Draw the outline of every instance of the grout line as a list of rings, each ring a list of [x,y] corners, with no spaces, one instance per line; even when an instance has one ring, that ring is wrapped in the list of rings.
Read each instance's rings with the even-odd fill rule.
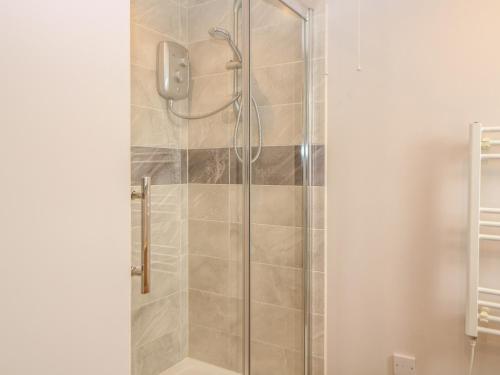
[[[235,296],[228,295],[216,292],[190,287],[189,286],[188,290],[192,290],[200,293],[204,293],[216,296],[218,297],[222,297],[231,299],[235,299],[239,301],[243,301],[243,298],[242,298]],[[302,312],[303,310],[298,308],[287,306],[275,304],[263,301],[255,300],[254,300],[250,302],[255,303],[256,303],[268,306],[291,310],[298,312]]]
[[[168,113],[168,112],[165,108],[165,110],[155,107],[148,106],[135,104],[131,104],[131,107],[135,107],[141,109],[152,110],[163,113]],[[146,146],[149,147],[151,146]]]
[[[260,301],[252,301],[252,304],[258,304],[266,306],[273,307],[280,309],[287,310],[298,313],[302,313],[304,311],[301,309],[299,309],[291,307],[279,305],[274,304]],[[187,291],[191,290],[200,293],[204,294],[203,293],[225,298],[237,300],[235,301],[239,302],[243,302],[242,298],[228,296],[214,292],[206,291],[193,288],[191,288]],[[316,315],[322,315],[320,314],[313,314]]]
[[[173,296],[182,292],[182,289],[179,289],[165,296],[161,296],[148,302],[143,304],[139,304],[139,305],[132,309],[131,308],[132,312],[142,309],[142,308],[153,304],[158,302],[162,300],[169,299]]]
[[[269,263],[252,261],[250,262],[255,265],[271,267],[283,269],[288,270],[299,271],[303,271],[303,267],[294,267],[290,266],[280,265]]]
[[[130,66],[133,67],[138,68],[152,72],[156,73],[156,69],[154,69],[150,67],[143,65],[135,63],[131,63]]]
[[[215,332],[238,338],[241,338],[242,336],[234,333],[229,330],[225,330],[215,327],[208,326],[203,324],[195,323],[191,323],[195,327],[199,327],[203,328],[208,329]],[[265,345],[274,347],[280,349],[296,353],[302,353],[303,351],[299,349],[291,348],[268,342],[257,339],[251,339],[251,342]],[[243,324],[237,324],[237,326],[241,325]]]
[[[280,67],[288,65],[297,65],[302,64],[305,62],[302,60],[295,60],[297,61],[293,61],[275,64],[264,65],[256,66],[252,68],[253,71],[258,70],[262,70],[267,68],[271,68]]]

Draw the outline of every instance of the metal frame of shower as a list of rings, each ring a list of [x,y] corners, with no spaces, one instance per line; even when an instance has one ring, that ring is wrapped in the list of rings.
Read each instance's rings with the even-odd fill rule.
[[[304,368],[303,375],[310,375],[312,371],[311,330],[311,268],[312,188],[312,149],[311,138],[313,123],[313,77],[312,72],[313,22],[313,9],[307,7],[296,0],[278,0],[302,19],[302,41],[305,73],[304,78],[304,119],[303,142],[301,151],[303,170],[303,248],[304,261],[303,265],[304,283]],[[251,161],[252,157],[251,140],[252,131],[250,126],[251,112],[251,0],[242,0],[242,54],[243,58],[242,67],[242,103],[243,127],[242,168],[243,206],[244,212],[242,220],[243,244],[244,255],[243,260],[243,294],[244,298],[243,315],[243,375],[251,375],[250,361],[251,355],[250,329],[251,319],[251,298],[250,294],[251,280],[250,274],[251,270],[250,240],[251,222],[250,210],[251,206]],[[238,40],[236,33],[234,38]]]

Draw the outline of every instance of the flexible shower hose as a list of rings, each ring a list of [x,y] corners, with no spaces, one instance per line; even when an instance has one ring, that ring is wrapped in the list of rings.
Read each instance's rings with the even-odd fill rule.
[[[168,100],[168,109],[176,116],[183,119],[192,120],[202,119],[211,116],[220,112],[234,103],[238,108],[238,112],[233,134],[233,147],[236,155],[239,161],[242,162],[242,158],[238,151],[237,143],[237,139],[241,120],[242,106],[238,100],[241,99],[241,93],[238,93],[235,97],[215,110],[209,112],[198,114],[184,114],[176,111],[173,106],[173,100]],[[251,102],[256,114],[258,129],[258,134],[259,142],[256,155],[251,158],[251,163],[254,163],[260,156],[262,148],[262,127],[260,114],[254,97],[252,95]]]

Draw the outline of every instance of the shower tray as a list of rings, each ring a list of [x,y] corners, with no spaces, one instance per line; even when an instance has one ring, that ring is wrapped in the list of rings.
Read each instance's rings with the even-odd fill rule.
[[[161,373],[160,375],[240,375],[239,373],[226,369],[217,366],[201,361],[190,358],[186,358],[181,361],[167,370]]]

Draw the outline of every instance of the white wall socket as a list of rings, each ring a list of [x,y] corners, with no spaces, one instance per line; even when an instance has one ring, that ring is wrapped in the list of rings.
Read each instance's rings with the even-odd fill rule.
[[[395,353],[393,356],[394,370],[394,375],[416,375],[416,368],[415,357],[406,355],[398,354]]]

